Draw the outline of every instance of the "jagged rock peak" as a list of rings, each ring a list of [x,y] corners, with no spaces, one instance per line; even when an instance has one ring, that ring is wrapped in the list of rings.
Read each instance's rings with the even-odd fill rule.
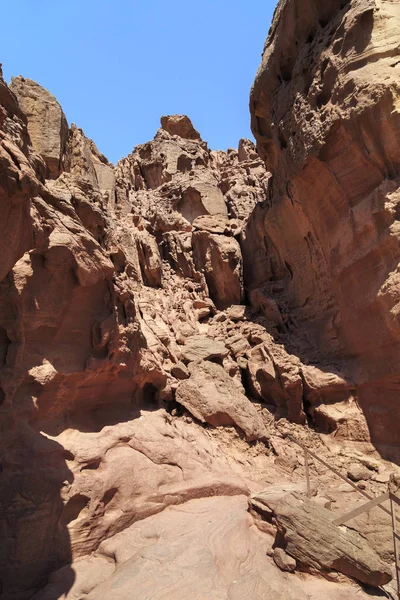
[[[162,116],[160,120],[162,129],[168,132],[169,134],[174,135],[190,140],[201,140],[201,137],[199,133],[194,127],[190,119],[185,115],[170,115],[166,116]]]

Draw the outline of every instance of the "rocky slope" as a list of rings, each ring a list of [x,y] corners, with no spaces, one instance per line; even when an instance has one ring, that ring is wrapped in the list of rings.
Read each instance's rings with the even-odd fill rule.
[[[186,116],[163,117],[155,138],[112,166],[77,126],[69,126],[58,100],[36,83],[18,76],[9,86],[0,78],[0,369],[0,529],[3,542],[0,560],[1,593],[4,599],[131,598],[133,588],[139,598],[240,598],[346,599],[367,597],[358,584],[385,585],[391,578],[393,552],[389,520],[377,510],[353,521],[348,545],[333,527],[329,544],[312,529],[304,534],[305,515],[314,510],[296,494],[304,490],[305,460],[288,435],[296,435],[372,495],[384,492],[395,465],[385,462],[370,443],[392,445],[391,457],[397,448],[396,407],[396,192],[396,35],[399,9],[390,1],[374,6],[366,1],[301,3],[291,0],[279,3],[252,94],[251,106],[258,149],[248,140],[240,140],[238,150],[211,151]],[[319,523],[357,503],[357,491],[341,488],[327,470],[312,464],[318,483],[314,521]],[[288,548],[279,538],[289,526],[295,530]],[[298,539],[308,535],[313,542],[303,547]],[[289,27],[296,33],[291,39],[284,34]],[[284,484],[266,494],[264,488]]]

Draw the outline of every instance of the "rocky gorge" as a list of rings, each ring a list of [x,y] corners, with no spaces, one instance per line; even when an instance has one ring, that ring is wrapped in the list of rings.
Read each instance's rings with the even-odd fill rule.
[[[139,146],[113,166],[77,125],[69,125],[57,98],[38,84],[19,75],[8,84],[0,77],[0,540],[0,596],[6,600],[187,599],[353,600],[396,593],[391,520],[376,508],[352,520],[349,527],[332,526],[333,518],[365,500],[318,462],[312,461],[312,499],[305,498],[305,460],[294,440],[299,440],[370,496],[379,496],[399,473],[399,281],[400,119],[400,5],[394,0],[283,0],[279,1],[249,101],[255,144],[245,138],[227,152],[211,150],[186,115],[163,116],[154,140]]]

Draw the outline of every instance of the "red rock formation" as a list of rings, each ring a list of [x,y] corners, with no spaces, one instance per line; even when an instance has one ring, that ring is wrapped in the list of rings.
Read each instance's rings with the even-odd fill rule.
[[[328,445],[304,427],[307,417],[343,447],[336,466],[360,474],[370,494],[382,493],[391,466],[372,458],[366,423],[357,403],[357,395],[371,421],[367,397],[382,376],[389,390],[396,346],[395,287],[396,248],[396,138],[389,126],[398,122],[390,100],[393,96],[390,38],[381,57],[367,41],[394,27],[397,8],[387,2],[372,28],[370,6],[354,0],[337,11],[337,3],[314,2],[317,12],[306,9],[299,21],[296,0],[280,3],[251,100],[260,150],[273,174],[273,180],[251,141],[241,139],[238,150],[211,152],[186,116],[164,117],[153,141],[140,146],[113,167],[77,126],[67,127],[62,110],[54,97],[32,81],[17,77],[9,88],[0,77],[0,204],[3,216],[0,243],[0,529],[5,550],[0,553],[1,591],[5,600],[48,600],[58,597],[129,598],[135,588],[138,597],[183,598],[206,592],[208,597],[365,598],[355,583],[333,583],[281,573],[266,552],[271,543],[270,532],[255,530],[245,497],[276,479],[292,483],[304,478],[304,463],[287,438],[288,433],[300,434],[325,456]],[[376,86],[364,86],[372,60],[385,66]],[[386,529],[377,552],[385,563],[391,560]],[[358,441],[359,454],[345,455],[345,439]],[[375,536],[364,522],[358,527],[372,545]],[[357,107],[346,103],[352,81]],[[296,33],[293,42],[283,33],[289,26]],[[356,284],[365,307],[357,308]],[[373,136],[375,122],[379,123],[379,144]],[[369,319],[374,328],[370,337],[365,324]],[[301,76],[310,83],[301,93]],[[376,181],[385,163],[388,173]]]

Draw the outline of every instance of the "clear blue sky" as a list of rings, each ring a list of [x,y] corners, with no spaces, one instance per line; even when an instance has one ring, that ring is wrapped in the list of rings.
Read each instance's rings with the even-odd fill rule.
[[[2,30],[0,40],[0,58],[6,80],[19,74],[35,80],[53,93],[62,105],[69,122],[76,122],[113,163],[129,153],[135,145],[151,140],[159,126],[159,117],[165,114],[187,114],[212,149],[236,148],[239,137],[250,137],[248,105],[249,91],[260,61],[276,0],[17,0],[2,0]]]

